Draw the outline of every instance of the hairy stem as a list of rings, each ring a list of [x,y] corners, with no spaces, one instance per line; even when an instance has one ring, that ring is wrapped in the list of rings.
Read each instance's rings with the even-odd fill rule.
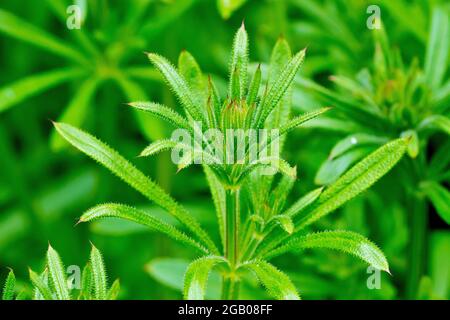
[[[225,235],[225,256],[229,262],[231,267],[231,274],[223,277],[222,299],[236,299],[238,295],[238,291],[239,283],[235,276],[233,276],[238,260],[238,246],[239,236],[240,214],[240,188],[233,188],[229,189],[227,188],[225,192],[226,194],[226,212]]]

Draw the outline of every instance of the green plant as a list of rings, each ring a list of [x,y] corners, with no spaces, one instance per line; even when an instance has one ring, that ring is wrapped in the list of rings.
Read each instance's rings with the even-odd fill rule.
[[[448,70],[449,36],[450,32],[448,16],[448,8],[437,7],[433,12],[423,68],[420,68],[419,61],[416,57],[409,66],[404,63],[401,52],[397,49],[392,50],[384,28],[375,32],[375,51],[372,69],[362,69],[354,79],[342,75],[330,77],[337,87],[335,92],[304,79],[299,81],[304,88],[311,88],[316,91],[321,101],[333,104],[340,112],[335,114],[337,120],[344,120],[352,129],[352,133],[346,136],[333,147],[327,160],[323,163],[316,176],[316,183],[322,185],[330,184],[338,178],[346,169],[380,145],[397,137],[409,136],[411,140],[408,149],[409,160],[400,167],[401,173],[400,185],[407,193],[411,207],[411,222],[410,271],[408,277],[408,297],[415,296],[423,272],[426,243],[427,215],[427,203],[430,203],[445,222],[450,223],[450,194],[446,185],[450,177],[448,166],[450,159],[448,151],[449,145],[450,123],[449,114],[450,82],[444,82]],[[427,151],[433,139],[441,133],[444,142],[438,146],[436,151],[430,155]],[[335,126],[334,131],[348,134],[345,128],[341,130]]]
[[[164,77],[178,98],[186,114],[186,118],[161,104],[138,102],[129,105],[160,117],[178,128],[183,128],[195,139],[199,123],[210,129],[219,129],[221,133],[228,129],[279,129],[280,136],[246,144],[244,156],[236,162],[226,163],[227,156],[235,157],[226,147],[219,158],[215,152],[217,145],[207,139],[191,146],[182,145],[184,152],[178,169],[202,161],[216,209],[218,223],[223,250],[219,250],[209,235],[183,206],[179,204],[157,185],[115,151],[94,137],[68,124],[55,123],[56,130],[74,146],[110,170],[124,181],[179,220],[185,231],[166,223],[147,212],[122,204],[103,204],[89,210],[81,216],[80,221],[86,222],[105,217],[117,217],[133,221],[166,234],[173,239],[196,249],[200,256],[188,266],[185,275],[184,297],[190,299],[203,299],[210,269],[216,268],[222,273],[222,299],[235,299],[239,297],[239,286],[243,275],[251,271],[267,289],[273,298],[294,299],[299,298],[296,288],[285,274],[267,261],[272,258],[292,250],[301,250],[307,248],[330,248],[353,254],[378,269],[389,271],[387,261],[382,252],[370,241],[355,233],[343,231],[326,231],[318,233],[305,233],[307,227],[368,188],[395,165],[406,151],[410,138],[400,138],[388,143],[369,155],[327,188],[312,191],[286,209],[284,201],[295,180],[296,170],[277,155],[265,156],[265,151],[277,142],[283,144],[284,135],[327,110],[323,109],[289,119],[291,100],[289,88],[304,58],[305,49],[292,56],[287,41],[282,38],[276,44],[272,54],[269,79],[263,94],[259,95],[262,77],[261,68],[257,67],[248,86],[248,38],[243,25],[235,36],[230,66],[230,79],[227,98],[222,100],[210,78],[204,78],[198,65],[192,56],[186,51],[180,55],[178,71],[163,57],[150,53],[148,57]],[[154,142],[141,153],[143,157],[180,146],[180,142],[169,139]],[[274,176],[265,176],[261,170],[269,166],[284,175],[271,193]],[[250,158],[249,150],[257,147],[259,157],[255,160]]]
[[[88,262],[83,270],[79,280],[81,287],[77,289],[75,285],[76,281],[75,278],[67,278],[64,266],[58,253],[49,245],[47,253],[45,270],[40,274],[35,273],[33,270],[29,269],[29,274],[33,289],[32,300],[69,300],[73,299],[80,300],[115,300],[119,294],[120,288],[120,284],[118,278],[108,289],[106,271],[101,253],[96,247],[92,245],[89,264]],[[23,291],[16,295],[16,280],[12,269],[8,275],[4,287],[2,297],[3,300],[23,299],[28,297],[26,292]]]
[[[67,39],[61,39],[5,10],[0,9],[0,33],[35,46],[67,61],[63,67],[57,66],[53,69],[33,74],[0,88],[0,112],[4,112],[14,106],[33,96],[69,82],[75,83],[77,89],[60,114],[59,120],[78,126],[84,125],[90,112],[90,101],[94,99],[98,92],[112,80],[129,100],[146,99],[147,95],[138,80],[143,79],[154,81],[161,81],[156,72],[148,68],[144,68],[130,59],[131,52],[139,52],[148,44],[149,34],[153,36],[194,4],[195,0],[183,0],[175,4],[168,6],[149,19],[145,14],[156,5],[149,1],[131,1],[124,6],[120,17],[109,11],[107,3],[95,0],[91,1],[82,0],[77,2],[82,14],[79,29],[66,30]],[[138,124],[148,139],[152,140],[163,138],[164,129],[158,120],[141,114],[136,114]],[[49,0],[44,3],[56,16],[62,28],[66,28],[66,21],[72,17],[66,12],[72,2],[64,0]],[[53,150],[60,150],[64,145],[64,141],[53,131],[50,141]],[[122,23],[113,27],[111,22],[121,18]]]

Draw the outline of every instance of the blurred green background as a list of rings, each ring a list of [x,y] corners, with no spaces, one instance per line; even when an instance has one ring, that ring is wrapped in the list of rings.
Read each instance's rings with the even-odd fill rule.
[[[153,100],[178,109],[176,100],[146,58],[144,51],[156,52],[176,63],[180,51],[186,49],[194,55],[206,74],[211,74],[217,83],[226,84],[229,53],[234,33],[244,20],[250,39],[250,59],[255,62],[268,62],[276,38],[286,36],[294,52],[308,46],[306,59],[294,88],[294,112],[299,113],[333,103],[333,99],[326,100],[313,83],[335,91],[340,91],[329,76],[336,75],[354,78],[362,69],[373,67],[376,33],[367,26],[367,7],[373,3],[379,6],[384,28],[393,48],[398,51],[405,65],[410,65],[415,58],[423,67],[430,42],[431,19],[435,8],[441,8],[447,25],[438,24],[438,28],[447,28],[447,38],[436,40],[448,46],[448,5],[446,1],[280,0],[101,0],[67,1],[63,0],[27,1],[2,0],[0,4],[0,279],[4,279],[8,267],[12,267],[25,288],[28,282],[27,267],[41,270],[48,242],[60,253],[66,265],[83,265],[88,258],[91,240],[102,251],[111,279],[121,278],[121,299],[158,299],[181,298],[180,288],[186,259],[192,259],[191,252],[165,238],[130,223],[109,221],[73,226],[83,211],[99,203],[112,201],[135,204],[163,217],[162,212],[105,170],[67,145],[55,133],[49,120],[61,120],[85,129],[108,143],[152,177],[179,201],[186,205],[208,230],[217,229],[213,206],[201,169],[193,167],[178,174],[167,153],[154,158],[136,158],[149,141],[170,135],[170,129],[154,118],[139,115],[124,104],[134,100]],[[365,283],[369,275],[364,264],[351,257],[332,252],[319,251],[294,254],[277,259],[275,263],[289,273],[305,299],[397,299],[401,298],[448,299],[450,295],[450,231],[442,216],[449,215],[449,137],[445,130],[426,135],[421,144],[421,156],[426,164],[438,152],[433,164],[441,165],[439,178],[432,180],[440,184],[439,195],[417,204],[408,194],[418,192],[416,182],[405,181],[403,170],[408,170],[408,164],[391,172],[370,190],[321,222],[318,229],[346,229],[362,233],[379,245],[390,262],[393,275],[382,274],[381,290],[370,290]],[[352,133],[358,133],[362,124],[344,113],[332,113],[330,117],[290,136],[285,151],[288,160],[299,167],[299,178],[292,200],[319,184],[327,184],[331,176],[341,173],[356,160],[355,155],[323,169],[333,145]],[[448,53],[438,61],[443,73],[436,95],[439,99],[440,113],[448,122],[449,90]],[[80,31],[67,28],[67,8],[74,3],[82,8],[83,18]],[[423,206],[421,221],[414,222],[417,206]],[[419,256],[411,259],[409,254],[418,246]],[[265,297],[256,290],[249,298]]]

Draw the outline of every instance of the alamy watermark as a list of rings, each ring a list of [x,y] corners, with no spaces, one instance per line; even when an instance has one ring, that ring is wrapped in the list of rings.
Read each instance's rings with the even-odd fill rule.
[[[81,27],[83,20],[83,12],[82,8],[78,5],[70,5],[72,6],[68,6],[66,12],[68,16],[66,20],[66,25],[69,30],[74,30],[74,29],[78,30],[82,28]]]
[[[366,13],[371,15],[367,18],[366,23],[366,25],[368,29],[372,30],[377,29],[381,29],[381,10],[379,6],[377,5],[369,5],[367,8]]]

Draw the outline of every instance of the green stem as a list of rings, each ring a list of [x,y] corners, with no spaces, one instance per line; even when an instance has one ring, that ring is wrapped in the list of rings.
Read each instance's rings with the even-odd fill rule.
[[[407,275],[406,288],[406,297],[409,299],[416,299],[420,281],[423,275],[425,266],[427,241],[426,237],[428,226],[427,220],[428,216],[427,203],[423,195],[417,192],[420,183],[424,177],[424,166],[425,162],[424,153],[420,153],[418,158],[410,162],[411,166],[410,172],[412,179],[411,184],[418,187],[411,191],[410,206],[410,229],[411,231],[408,263],[409,271]]]
[[[409,272],[407,276],[407,299],[416,299],[420,280],[423,274],[424,268],[427,226],[427,210],[426,201],[419,196],[415,196],[411,202],[411,239],[409,257]]]
[[[239,228],[240,224],[240,187],[236,188],[228,188],[225,190],[226,200],[226,210],[225,233],[225,258],[229,261],[231,269],[231,273],[223,276],[222,299],[238,299],[239,282],[234,272],[235,272],[238,261]]]

